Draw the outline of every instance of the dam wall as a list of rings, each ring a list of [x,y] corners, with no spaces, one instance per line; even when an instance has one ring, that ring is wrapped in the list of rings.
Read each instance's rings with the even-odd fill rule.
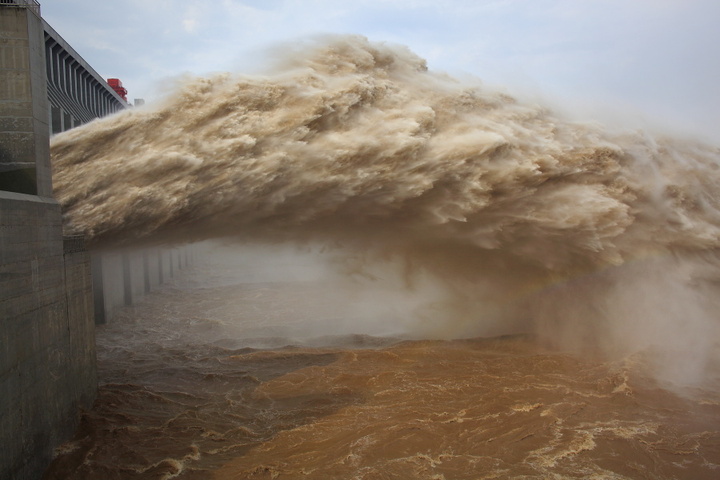
[[[97,393],[97,374],[95,340],[96,322],[105,323],[120,307],[133,304],[188,265],[190,247],[170,247],[118,252],[88,252],[81,236],[64,237],[61,207],[53,197],[49,134],[81,124],[92,116],[104,115],[126,106],[107,85],[40,17],[40,5],[34,0],[0,1],[0,480],[38,480],[50,462],[57,447],[72,437],[79,423],[82,410],[91,408]],[[55,125],[57,118],[68,119]]]
[[[49,151],[49,108],[45,70],[43,25],[36,2],[2,2],[0,6],[0,479],[37,480],[51,459],[55,448],[74,434],[82,409],[91,407],[97,391],[93,304],[89,253],[84,249],[82,238],[64,238],[60,206],[52,197],[52,184]]]
[[[77,426],[81,409],[92,407],[96,392],[96,367],[90,257],[80,239],[63,239],[59,205],[54,200],[43,197],[0,191],[0,446],[0,479],[37,479],[52,457],[54,448],[71,436]]]

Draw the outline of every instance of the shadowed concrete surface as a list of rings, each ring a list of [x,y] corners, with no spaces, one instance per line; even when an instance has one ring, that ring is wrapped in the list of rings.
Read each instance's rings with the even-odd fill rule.
[[[64,239],[60,206],[53,198],[49,152],[49,117],[44,50],[44,31],[38,5],[33,2],[1,3],[0,8],[0,479],[37,479],[51,458],[54,448],[71,434],[77,425],[80,409],[90,407],[96,395],[96,367],[90,257],[80,237]]]
[[[127,107],[127,103],[40,17],[40,5],[32,0],[4,1],[0,2],[0,479],[38,479],[52,457],[57,446],[71,436],[77,426],[81,410],[91,408],[97,392],[95,323],[107,323],[118,307],[131,305],[193,261],[191,247],[158,248],[89,253],[82,237],[64,237],[61,207],[53,197],[49,142],[50,136]]]

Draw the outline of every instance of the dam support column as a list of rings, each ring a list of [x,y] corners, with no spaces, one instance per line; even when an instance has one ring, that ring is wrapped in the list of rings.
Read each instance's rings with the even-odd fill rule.
[[[64,240],[60,205],[53,199],[49,153],[49,110],[46,90],[43,25],[36,2],[18,2],[14,4],[0,4],[0,446],[0,479],[37,480],[51,460],[55,448],[72,436],[80,418],[80,410],[91,406],[97,392],[94,333],[89,256],[78,238]]]
[[[143,297],[169,281],[182,270],[193,265],[195,261],[195,245],[184,245],[176,247],[161,247],[94,252],[92,256],[93,284],[95,311],[95,321],[97,325],[108,323],[118,308],[136,305]]]

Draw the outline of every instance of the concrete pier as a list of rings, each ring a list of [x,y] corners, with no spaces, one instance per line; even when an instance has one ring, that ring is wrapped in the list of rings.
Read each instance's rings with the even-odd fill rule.
[[[109,321],[118,308],[135,303],[192,262],[192,247],[172,247],[112,252],[87,252],[82,237],[64,237],[60,204],[53,198],[49,146],[50,135],[128,106],[40,16],[40,5],[34,0],[0,0],[0,480],[38,480],[50,461],[55,449],[74,434],[82,409],[91,409],[97,390],[95,340],[95,324]]]
[[[0,3],[0,479],[37,480],[52,457],[54,449],[73,434],[82,408],[91,408],[97,389],[90,256],[79,237],[64,239],[60,206],[53,198],[49,152],[49,107],[46,82],[44,29],[37,2],[19,2],[12,4]]]
[[[30,9],[0,4],[0,190],[10,191],[48,197],[52,196],[52,191],[48,135],[49,108],[44,61],[44,32],[41,19]]]
[[[96,368],[92,298],[89,254],[78,239],[63,242],[59,204],[47,198],[0,191],[0,446],[0,479],[37,479],[51,458],[55,447],[72,435],[79,419],[80,410],[91,406],[96,393]]]
[[[182,270],[192,265],[195,259],[195,248],[192,244],[183,246],[134,249],[106,252],[93,252],[92,257],[92,268],[94,299],[95,319],[96,324],[103,324],[109,322],[118,308],[135,304],[161,285],[169,281]]]

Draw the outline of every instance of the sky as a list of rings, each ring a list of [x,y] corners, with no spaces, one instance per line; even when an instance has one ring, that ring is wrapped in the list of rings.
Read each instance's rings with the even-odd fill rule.
[[[175,78],[186,74],[205,75],[216,72],[254,72],[273,49],[318,34],[360,34],[372,41],[404,45],[428,62],[429,69],[465,78],[474,77],[486,85],[498,86],[518,98],[543,104],[579,120],[595,120],[619,128],[651,128],[694,137],[720,144],[720,0],[285,0],[40,0],[43,17],[103,78],[120,78],[129,92],[128,99],[142,98],[149,102],[165,93]]]

